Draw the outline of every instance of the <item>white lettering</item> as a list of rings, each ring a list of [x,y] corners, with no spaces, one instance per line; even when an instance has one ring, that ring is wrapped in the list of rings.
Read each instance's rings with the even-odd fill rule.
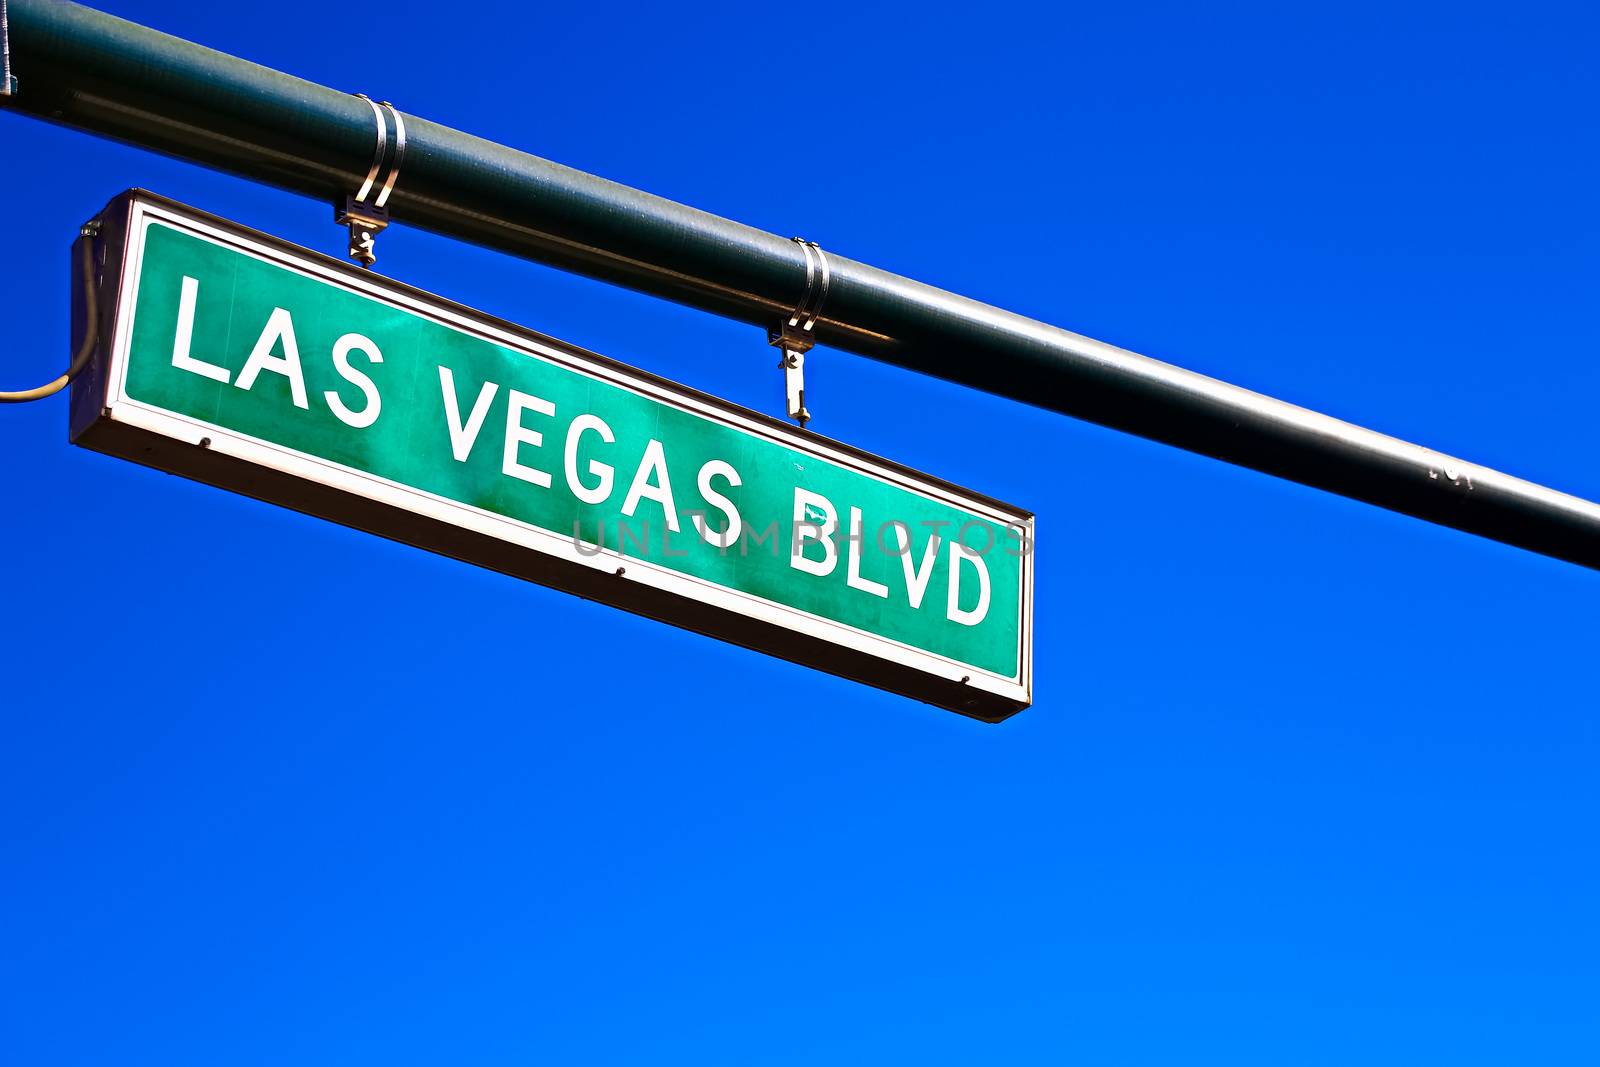
[[[837,549],[833,538],[837,528],[837,513],[833,505],[827,498],[797,486],[794,492],[793,525],[793,541],[790,563],[793,568],[824,577],[832,573],[837,563]],[[803,553],[806,544],[812,542],[822,544],[825,557],[819,561],[808,558]],[[809,514],[814,508],[824,517],[821,523],[814,521]]]
[[[333,347],[332,357],[336,370],[342,378],[358,387],[365,398],[365,406],[359,411],[351,411],[335,390],[326,391],[324,397],[331,411],[344,423],[354,428],[366,428],[376,422],[381,410],[381,399],[373,382],[366,374],[352,367],[349,358],[352,351],[362,351],[373,364],[381,364],[384,358],[374,342],[360,334],[350,333],[340,337]]]
[[[644,455],[634,477],[622,509],[622,514],[632,517],[641,498],[653,499],[662,505],[668,529],[676,533],[680,528],[679,518],[675,508],[670,482],[665,463],[663,447],[660,441],[652,438],[647,445]],[[646,478],[653,473],[656,479],[653,485]]]
[[[605,443],[614,443],[615,438],[610,426],[597,416],[590,414],[582,414],[571,420],[565,441],[564,460],[565,476],[571,492],[581,501],[591,504],[600,504],[609,498],[614,486],[614,468],[591,458],[588,466],[589,472],[600,479],[594,487],[586,487],[581,483],[577,466],[577,454],[582,434],[589,431],[597,432]]]
[[[740,474],[728,463],[718,459],[713,459],[704,464],[698,473],[697,486],[702,497],[707,503],[723,512],[727,520],[724,530],[719,534],[711,530],[703,514],[695,513],[693,517],[694,524],[703,540],[714,547],[725,549],[736,543],[742,533],[742,520],[739,512],[730,500],[712,487],[711,480],[719,476],[725,479],[730,486],[736,487],[742,484]]]
[[[172,366],[227,384],[229,380],[229,373],[225,368],[204,362],[190,355],[199,280],[185,275],[182,280],[172,359]]]
[[[990,577],[985,561],[979,553],[966,547],[957,540],[950,543],[947,607],[947,619],[964,625],[974,626],[983,621],[989,609],[991,597]],[[968,611],[959,608],[961,563],[964,559],[974,564],[979,580],[979,593],[977,605]]]
[[[247,391],[252,388],[260,372],[266,370],[288,378],[294,405],[303,409],[309,408],[301,363],[291,315],[288,310],[280,307],[274,309],[235,384],[239,388]],[[273,356],[272,351],[281,344],[283,356]]]
[[[887,598],[888,594],[887,585],[862,577],[860,573],[862,550],[865,539],[862,512],[860,508],[852,506],[850,510],[850,533],[848,546],[847,583],[850,587],[865,591],[882,598]]]
[[[503,473],[542,487],[551,487],[552,479],[548,472],[524,465],[519,462],[519,449],[524,444],[538,446],[542,444],[543,433],[526,427],[521,423],[522,413],[528,409],[547,416],[554,416],[555,405],[537,396],[511,389],[508,393],[508,401],[502,469]]]
[[[458,462],[466,462],[469,456],[499,387],[497,383],[487,382],[481,387],[465,426],[463,427],[452,371],[447,367],[439,366],[439,373],[453,455]]]
[[[898,547],[910,608],[919,609],[931,578],[932,567],[938,555],[941,540],[937,532],[931,533],[919,564],[913,566],[911,548],[911,531],[902,523],[894,522]]]

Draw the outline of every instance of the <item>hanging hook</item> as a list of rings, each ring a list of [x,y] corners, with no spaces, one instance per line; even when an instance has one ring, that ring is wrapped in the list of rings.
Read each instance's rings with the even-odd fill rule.
[[[336,222],[347,226],[349,233],[348,254],[350,258],[369,268],[376,262],[375,238],[389,223],[387,203],[398,179],[406,145],[405,127],[399,111],[387,101],[375,102],[364,94],[355,94],[370,105],[375,118],[376,140],[372,162],[364,182],[353,196],[347,195],[342,206],[336,205],[335,214]],[[389,156],[389,168],[376,197],[369,199],[378,181],[386,156]],[[391,156],[388,150],[391,121],[394,131],[394,147]]]
[[[7,96],[18,95],[18,81],[12,73],[9,33],[9,24],[7,0],[0,0],[0,95]]]
[[[796,236],[790,239],[801,247],[806,262],[806,286],[800,301],[786,319],[768,332],[769,344],[781,350],[780,367],[784,370],[787,414],[804,429],[811,416],[805,404],[804,365],[805,356],[814,344],[813,329],[821,313],[829,288],[831,273],[827,258],[820,246]]]

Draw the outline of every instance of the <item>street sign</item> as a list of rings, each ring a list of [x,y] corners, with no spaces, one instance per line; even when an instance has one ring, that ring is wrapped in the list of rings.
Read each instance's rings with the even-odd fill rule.
[[[74,385],[70,436],[76,443],[604,602],[987,720],[999,720],[1031,703],[1032,514],[278,239],[137,190],[109,204],[96,239],[102,267],[96,323],[75,326],[99,331],[95,360]]]

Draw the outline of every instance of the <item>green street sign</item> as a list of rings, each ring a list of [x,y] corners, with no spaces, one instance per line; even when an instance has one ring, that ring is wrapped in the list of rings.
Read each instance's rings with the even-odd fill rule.
[[[149,193],[129,192],[107,207],[97,239],[103,264],[96,322],[95,361],[74,384],[71,436],[75,443],[545,584],[993,722],[1030,704],[1033,515],[795,427]]]

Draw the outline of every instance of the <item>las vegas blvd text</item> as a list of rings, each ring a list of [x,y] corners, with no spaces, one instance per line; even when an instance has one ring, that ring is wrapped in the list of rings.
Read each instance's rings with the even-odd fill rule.
[[[1021,530],[1003,526],[999,538],[988,524],[969,521],[956,530],[948,520],[919,520],[931,532],[919,557],[914,555],[908,522],[885,518],[869,533],[861,508],[847,507],[848,527],[841,533],[837,503],[816,491],[794,486],[789,564],[795,571],[818,577],[832,576],[843,558],[848,586],[866,595],[889,599],[890,585],[861,574],[865,545],[899,560],[902,583],[896,593],[913,609],[922,609],[931,576],[941,560],[947,569],[944,615],[953,623],[975,627],[988,615],[992,590],[986,555],[997,549],[1018,557],[1032,548]],[[604,418],[592,412],[576,412],[561,425],[557,405],[537,395],[487,380],[463,393],[449,366],[437,367],[445,425],[453,460],[466,464],[497,404],[505,426],[500,474],[540,489],[551,490],[558,468],[567,490],[584,504],[607,504],[619,488],[618,471],[601,457],[617,437]],[[747,553],[752,540],[778,552],[775,525],[753,530],[725,490],[744,484],[740,471],[725,458],[705,461],[694,476],[699,496],[718,514],[677,508],[663,442],[651,437],[628,481],[619,513],[632,519],[645,500],[661,509],[661,554],[675,556],[670,536],[681,533],[685,515],[699,539],[722,552]],[[249,392],[267,374],[283,378],[295,407],[310,409],[300,346],[291,310],[274,307],[237,375],[192,349],[201,281],[185,274],[182,279],[171,356],[173,368]],[[358,431],[373,426],[383,415],[383,395],[362,364],[381,365],[385,357],[372,338],[350,331],[339,336],[326,356],[339,378],[360,393],[349,400],[331,388],[316,398],[343,424]],[[631,539],[637,547],[648,547],[648,519],[643,540],[619,523],[616,548]],[[963,573],[974,592],[963,592]]]

